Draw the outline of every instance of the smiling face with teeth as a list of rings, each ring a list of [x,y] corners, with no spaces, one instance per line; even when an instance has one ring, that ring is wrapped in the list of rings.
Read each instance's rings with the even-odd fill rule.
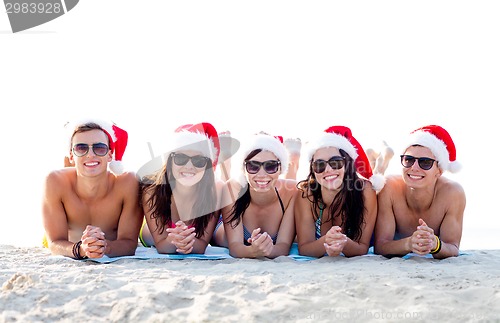
[[[342,185],[345,173],[345,167],[338,169],[334,169],[327,163],[325,170],[320,173],[315,173],[316,179],[321,186],[326,189],[331,190],[339,190]],[[330,160],[334,156],[341,156],[339,149],[334,147],[328,147],[324,148],[321,148],[316,151],[313,156],[313,162],[320,159],[326,161]]]
[[[407,186],[411,188],[420,188],[429,186],[439,178],[442,174],[442,170],[438,166],[436,161],[429,170],[424,170],[420,168],[419,163],[415,161],[411,167],[406,168],[402,166],[403,179]],[[435,159],[437,158],[433,154],[429,148],[417,145],[407,148],[404,154],[412,156],[417,158],[424,157]]]
[[[70,160],[74,163],[76,168],[79,173],[87,175],[98,175],[107,171],[108,164],[112,159],[112,154],[110,150],[105,156],[99,156],[94,153],[92,148],[89,147],[89,152],[80,157],[77,156],[70,151]],[[90,146],[97,143],[106,143],[109,147],[108,137],[102,130],[95,129],[88,131],[75,133],[72,140],[72,146],[80,143],[87,144]]]
[[[280,172],[279,168],[276,173],[272,174],[268,174],[264,169],[262,166],[256,174],[251,174],[245,171],[245,176],[249,184],[250,188],[256,191],[264,192],[274,188],[281,172]],[[278,160],[274,153],[264,150],[263,150],[248,160],[251,161],[263,162],[271,160]]]
[[[189,187],[194,185],[200,182],[204,175],[206,167],[199,168],[194,166],[191,159],[184,165],[180,166],[173,162],[172,163],[172,173],[177,185],[181,185]],[[190,157],[202,154],[198,151],[192,150],[184,150],[182,151],[176,151],[176,153],[181,153],[186,155]],[[209,168],[211,163],[208,163]]]

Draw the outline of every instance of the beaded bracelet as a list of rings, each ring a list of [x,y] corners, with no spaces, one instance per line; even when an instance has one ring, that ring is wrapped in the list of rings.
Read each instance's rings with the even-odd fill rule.
[[[430,251],[431,254],[435,254],[439,252],[440,252],[442,245],[442,243],[440,239],[436,234],[435,236],[437,240],[437,244],[435,249]]]
[[[73,245],[73,249],[72,250],[74,258],[79,260],[86,259],[89,257],[83,256],[83,258],[80,254],[80,247],[82,243],[81,239],[80,241],[79,241]]]

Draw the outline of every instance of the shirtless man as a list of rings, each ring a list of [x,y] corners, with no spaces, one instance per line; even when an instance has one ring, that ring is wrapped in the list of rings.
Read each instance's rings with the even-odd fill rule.
[[[105,255],[112,257],[135,254],[142,217],[139,205],[139,186],[135,174],[128,172],[121,174],[119,167],[127,142],[127,133],[115,125],[100,121],[76,124],[70,138],[69,160],[74,166],[50,172],[45,180],[42,211],[47,246],[53,255],[61,255],[77,259],[92,258],[99,258]],[[112,172],[108,171],[108,163]]]
[[[456,172],[460,170],[460,165],[456,160],[456,153],[455,146],[448,132],[440,126],[430,125],[416,130],[411,133],[407,147],[401,158],[403,169],[402,176],[396,175],[388,176],[385,187],[378,195],[378,215],[375,231],[375,253],[390,256],[402,256],[411,252],[422,255],[431,253],[434,258],[440,259],[458,255],[462,232],[463,216],[466,203],[465,192],[460,184],[442,176],[444,171]]]

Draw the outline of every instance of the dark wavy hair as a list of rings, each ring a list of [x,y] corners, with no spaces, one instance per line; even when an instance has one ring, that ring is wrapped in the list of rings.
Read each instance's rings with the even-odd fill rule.
[[[345,157],[345,172],[343,182],[340,191],[335,197],[331,205],[327,211],[328,217],[321,221],[329,221],[333,224],[335,218],[340,217],[342,230],[351,239],[359,242],[362,234],[361,226],[364,222],[364,212],[365,208],[364,203],[363,189],[365,184],[364,180],[357,175],[353,160],[344,150],[339,149],[341,156]],[[297,188],[302,191],[302,197],[306,197],[312,204],[311,208],[315,222],[319,217],[319,210],[324,209],[324,204],[321,193],[321,187],[312,168],[313,159],[310,159],[309,172],[305,180],[302,180],[297,183]]]
[[[150,196],[145,203],[152,209],[151,218],[154,219],[160,234],[164,232],[166,226],[170,226],[172,222],[171,207],[173,190],[176,184],[176,180],[172,173],[172,157],[170,154],[167,161],[157,173],[151,176],[140,179],[141,187],[141,193],[150,193]],[[195,201],[191,214],[199,215],[205,210],[215,210],[212,212],[195,217],[192,221],[195,228],[196,238],[202,237],[208,224],[212,217],[216,217],[216,203],[217,195],[215,185],[215,176],[212,170],[212,162],[208,161],[205,168],[203,177],[196,186],[196,191],[192,197]],[[142,195],[140,200],[142,201]]]
[[[249,184],[245,187],[241,189],[246,191],[237,199],[233,206],[231,210],[231,217],[228,221],[231,225],[232,228],[235,228],[240,222],[246,210],[249,206],[251,201],[250,190]],[[245,162],[249,160],[262,151],[262,149],[255,149],[248,154],[244,161]]]

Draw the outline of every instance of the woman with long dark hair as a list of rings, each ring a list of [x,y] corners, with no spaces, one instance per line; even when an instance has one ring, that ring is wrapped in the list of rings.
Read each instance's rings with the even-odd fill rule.
[[[233,257],[244,258],[259,258],[263,257],[272,258],[289,254],[295,235],[293,211],[293,206],[296,189],[296,180],[280,178],[281,174],[285,175],[288,167],[288,153],[280,138],[263,133],[258,133],[244,142],[239,165],[242,167],[242,173],[240,178],[233,178],[228,181],[228,189],[236,191],[234,203],[224,207],[213,239],[217,245],[229,248],[230,253]]]
[[[377,200],[376,191],[382,189],[384,182],[383,175],[373,175],[368,159],[359,142],[353,137],[349,128],[342,126],[334,126],[327,129],[317,138],[308,143],[309,172],[306,179],[298,183],[299,192],[295,204],[295,220],[299,253],[303,255],[316,257],[345,255],[354,256],[366,254],[369,248],[376,220],[377,210]]]
[[[154,245],[159,253],[204,253],[211,238],[220,213],[222,193],[226,183],[215,177],[215,169],[220,151],[220,145],[217,132],[210,123],[200,123],[192,125],[190,124],[179,127],[172,136],[173,146],[163,157],[164,162],[160,170],[150,176],[141,179],[142,203],[145,218],[145,222],[140,234],[140,240],[145,247]]]

